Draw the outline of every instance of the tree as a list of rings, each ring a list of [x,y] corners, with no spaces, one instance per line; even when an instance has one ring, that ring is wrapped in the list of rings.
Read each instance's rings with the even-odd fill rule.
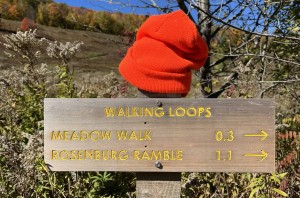
[[[29,19],[25,17],[23,20],[22,20],[20,29],[23,31],[27,31],[31,29],[32,30],[36,29],[36,26],[33,20]]]
[[[66,19],[65,18],[68,14],[69,10],[67,5],[62,3],[49,3],[51,4],[46,4],[46,14],[48,14],[48,24],[49,26],[60,27],[64,27],[66,23]]]
[[[8,13],[10,19],[17,20],[21,20],[27,13],[27,12],[29,9],[28,5],[26,1],[18,1],[14,0],[11,5],[11,6],[8,10],[9,15]]]
[[[42,25],[48,25],[49,21],[49,17],[47,11],[47,5],[45,4],[39,4],[37,12],[37,16],[36,19],[37,23],[38,23]]]
[[[68,24],[73,28],[77,29],[81,29],[85,30],[93,26],[94,20],[95,16],[94,18],[95,11],[88,9],[80,7],[81,8],[75,7],[71,7],[70,6],[68,15],[66,18]]]
[[[14,5],[10,7],[8,11],[9,15],[9,18],[15,20],[17,20],[18,19],[20,14],[17,9],[17,7],[18,6]]]
[[[0,8],[1,18],[9,18],[9,16],[8,11],[11,6],[11,2],[10,4],[9,0],[3,0],[1,1],[0,2]]]
[[[236,94],[237,96],[248,97],[264,97],[268,94],[272,94],[275,88],[277,92],[282,85],[298,83],[299,79],[294,75],[284,79],[280,83],[276,83],[277,78],[274,78],[274,69],[279,65],[292,65],[295,67],[300,67],[297,59],[285,56],[285,50],[272,47],[273,43],[285,39],[285,48],[291,48],[300,42],[299,34],[292,34],[288,29],[288,25],[282,26],[285,20],[293,24],[297,21],[297,9],[299,9],[299,3],[295,3],[287,4],[280,0],[274,2],[259,0],[260,1],[252,0],[245,1],[235,0],[217,1],[203,0],[168,0],[163,3],[160,1],[152,0],[150,1],[126,1],[126,5],[123,1],[119,1],[113,2],[117,5],[131,7],[135,10],[140,9],[155,9],[160,13],[164,13],[181,8],[193,20],[210,48],[210,56],[201,71],[197,73],[201,86],[202,93],[204,97],[216,96],[211,94],[220,87],[225,90],[229,85],[234,83],[236,88],[235,92],[241,92]],[[279,16],[287,15],[284,13],[296,13],[285,19]],[[255,86],[250,90],[254,93],[248,93],[245,88],[251,86]],[[225,77],[224,87],[219,83],[214,82],[224,81]],[[98,3],[109,2],[105,0],[98,0]],[[243,73],[244,69],[249,70],[247,74]],[[247,77],[247,83],[244,82]]]
[[[123,28],[121,24],[112,17],[110,13],[104,12],[98,12],[96,13],[95,14],[95,24],[96,28],[100,29],[102,32],[106,33],[115,34],[119,34],[122,32]]]

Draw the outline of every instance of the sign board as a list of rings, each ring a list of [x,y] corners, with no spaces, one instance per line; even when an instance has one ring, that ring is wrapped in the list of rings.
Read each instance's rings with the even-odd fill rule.
[[[275,106],[273,100],[263,99],[177,99],[170,98],[166,99],[160,98],[110,99],[49,99],[44,100],[45,109],[44,122],[44,149],[45,161],[53,171],[116,171],[147,172],[275,172]]]

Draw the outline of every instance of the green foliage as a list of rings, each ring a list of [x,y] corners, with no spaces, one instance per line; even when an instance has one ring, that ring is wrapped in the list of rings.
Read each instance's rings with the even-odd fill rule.
[[[40,183],[36,186],[35,193],[40,196],[45,197],[79,197],[77,198],[84,197],[110,197],[103,195],[106,193],[101,193],[107,184],[108,183],[113,180],[116,180],[114,173],[101,172],[73,172],[63,173],[57,172],[55,173],[50,171],[46,165],[41,162],[38,166],[37,166],[39,180]]]
[[[260,175],[259,177],[255,177],[251,179],[250,183],[251,184],[247,187],[251,189],[251,194],[250,192],[249,198],[256,197],[272,197],[280,195],[286,197],[287,195],[286,193],[281,190],[272,186],[277,185],[279,186],[283,178],[285,177],[286,173],[282,173],[284,174],[277,174],[279,175],[274,174],[270,175]]]
[[[118,13],[98,12],[88,9],[84,8],[70,7],[63,3],[57,3],[51,0],[38,0],[40,1],[28,0],[18,1],[0,0],[0,11],[3,18],[14,20],[21,20],[26,17],[34,20],[40,24],[49,26],[73,29],[84,30],[100,31],[104,33],[115,34],[119,35],[125,30],[135,31],[145,19],[145,17],[131,14],[129,15]]]
[[[78,52],[82,42],[65,43],[53,42],[43,39],[38,39],[35,31],[30,31],[32,30],[4,36],[5,42],[0,44],[6,47],[6,53],[11,60],[12,72],[9,72],[0,77],[0,197],[78,197],[134,197],[134,191],[135,187],[134,180],[135,176],[131,173],[67,172],[52,172],[43,160],[43,99],[50,96],[55,97],[76,97],[77,95],[75,86],[73,82],[73,75],[70,68],[70,59]],[[45,56],[57,60],[57,65],[55,69],[43,62]],[[114,74],[106,77],[107,83],[103,88],[113,84],[118,88],[118,81],[114,78]]]
[[[38,7],[37,14],[36,18],[37,16],[36,22],[42,25],[48,25],[49,23],[49,18],[47,12],[47,6],[46,8],[45,4],[39,4]]]
[[[45,70],[44,65],[39,63],[38,58],[41,51],[39,50],[44,40],[42,39],[35,39],[35,31],[29,31],[24,33],[20,32],[9,36],[4,36],[6,43],[3,43],[7,50],[6,54],[14,60],[16,57],[20,57],[20,63],[23,64],[18,67],[14,66],[13,71],[5,77],[1,79],[2,83],[0,91],[1,98],[0,105],[1,110],[0,117],[2,121],[0,125],[0,134],[10,134],[14,132],[17,137],[22,132],[31,133],[32,130],[38,130],[38,121],[42,121],[43,117],[42,105],[41,103],[46,93],[45,85],[42,83],[45,79]]]
[[[275,197],[279,195],[285,196],[287,194],[279,188],[281,181],[285,178],[286,173],[280,174],[270,174],[232,173],[184,173],[183,176],[182,197],[199,197],[203,198],[210,197],[224,197],[224,196],[233,198],[238,197]]]
[[[104,12],[96,12],[94,16],[94,21],[93,26],[94,26],[101,31],[106,33],[113,34],[119,34],[123,31],[124,27],[116,20],[111,16],[111,14]]]
[[[57,59],[61,62],[56,66],[56,82],[55,87],[56,93],[55,97],[67,97],[67,98],[71,97],[71,98],[76,96],[76,90],[73,82],[73,78],[70,67],[69,62],[74,55],[78,52],[80,47],[83,43],[84,42],[77,42],[77,41],[72,43],[68,42],[64,44],[65,43],[59,43],[55,41],[50,43],[46,50],[49,57],[56,59]]]
[[[280,190],[288,193],[289,197],[300,197],[300,159],[299,155],[300,151],[300,115],[298,114],[291,116],[283,116],[282,114],[278,114],[277,128],[276,154],[277,152],[276,159],[278,166],[278,172],[286,172],[287,174],[283,181],[281,182],[280,186]]]

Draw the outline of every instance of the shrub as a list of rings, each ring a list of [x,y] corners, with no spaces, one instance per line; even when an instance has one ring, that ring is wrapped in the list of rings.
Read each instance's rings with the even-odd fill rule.
[[[36,29],[36,25],[33,20],[32,20],[28,18],[24,18],[21,23],[21,25],[20,29],[23,31],[27,31],[31,29],[34,30]]]
[[[77,97],[76,89],[73,82],[72,73],[70,69],[70,60],[78,51],[83,42],[64,43],[56,42],[52,42],[45,39],[37,39],[35,29],[23,32],[18,32],[14,34],[4,36],[5,43],[0,43],[5,46],[7,54],[11,61],[11,71],[3,74],[0,78],[0,197],[81,197],[130,197],[134,196],[134,175],[125,173],[73,172],[52,172],[43,161],[43,98],[48,97],[51,90],[54,97]],[[43,62],[43,55],[57,60],[56,70],[51,69],[50,66]],[[107,82],[103,89],[108,86],[115,81]],[[113,79],[108,76],[107,79]],[[108,92],[109,95],[114,92]]]

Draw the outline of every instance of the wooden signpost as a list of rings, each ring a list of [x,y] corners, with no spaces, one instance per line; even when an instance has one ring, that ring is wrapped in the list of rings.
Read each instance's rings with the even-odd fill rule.
[[[275,111],[273,100],[265,100],[253,99],[249,100],[237,99],[162,99],[145,98],[143,99],[45,99],[45,123],[44,146],[45,161],[53,171],[105,171],[160,172],[275,172]]]
[[[53,171],[120,171],[137,172],[137,197],[142,198],[157,197],[180,198],[180,186],[181,172],[275,172],[275,106],[273,100],[265,100],[253,99],[249,100],[237,99],[208,99],[140,98],[138,99],[45,99],[45,118],[44,151],[45,161]]]

